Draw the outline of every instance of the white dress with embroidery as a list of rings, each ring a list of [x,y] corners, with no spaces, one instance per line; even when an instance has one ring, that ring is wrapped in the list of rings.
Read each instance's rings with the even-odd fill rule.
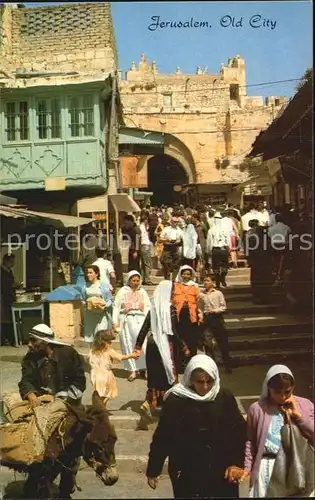
[[[142,288],[135,291],[128,286],[125,286],[120,289],[115,298],[113,313],[113,324],[119,325],[120,331],[119,337],[120,341],[121,351],[124,354],[131,354],[134,350],[137,338],[146,317],[150,309],[150,300],[146,291]],[[146,349],[146,340],[142,348],[142,353],[138,360],[132,359],[124,360],[124,369],[131,372],[146,369],[145,353]]]

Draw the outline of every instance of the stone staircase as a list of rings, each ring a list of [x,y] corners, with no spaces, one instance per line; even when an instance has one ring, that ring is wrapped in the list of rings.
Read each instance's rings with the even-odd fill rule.
[[[228,271],[227,288],[223,290],[227,302],[228,310],[225,316],[226,323],[229,333],[230,352],[235,368],[232,375],[223,374],[218,352],[216,353],[220,371],[221,385],[230,389],[235,395],[240,409],[244,416],[250,403],[258,398],[262,381],[268,367],[273,364],[290,361],[289,367],[297,366],[295,373],[300,376],[301,371],[311,365],[313,348],[312,317],[294,316],[284,310],[282,297],[278,290],[270,289],[273,299],[271,305],[257,305],[252,302],[249,285],[249,270],[246,266]],[[77,483],[83,487],[82,493],[76,492],[72,498],[96,498],[93,488],[108,498],[172,498],[173,494],[167,471],[167,461],[157,491],[150,490],[146,483],[145,473],[150,442],[159,417],[159,413],[154,414],[151,420],[141,414],[140,407],[146,395],[146,380],[138,379],[131,383],[127,381],[127,375],[121,362],[113,367],[118,386],[118,397],[108,403],[111,420],[116,429],[118,437],[116,448],[116,457],[121,480],[116,485],[103,491],[94,474],[86,468],[86,464],[82,462]],[[2,361],[14,361],[20,374],[20,368],[16,361],[20,361],[27,349],[24,345],[9,356],[2,356]],[[87,389],[84,394],[83,402],[87,404],[91,402],[92,388],[90,381],[88,364],[86,362],[87,382]],[[77,347],[86,360],[88,350],[81,341]],[[151,296],[155,286],[145,287]],[[156,270],[154,280],[159,282],[161,278]],[[119,344],[116,340],[113,347],[119,351]],[[307,384],[304,380],[300,382],[303,390]]]
[[[229,332],[229,338],[230,352],[235,366],[246,364],[269,363],[284,361],[304,357],[311,358],[313,346],[313,324],[311,316],[299,315],[291,315],[285,308],[282,294],[280,290],[275,288],[269,288],[272,295],[272,303],[265,305],[253,303],[250,287],[250,270],[244,260],[239,262],[240,267],[236,269],[230,269],[227,278],[227,288],[222,288],[227,304],[227,311],[225,315],[226,326]],[[152,279],[156,285],[162,279],[160,270],[154,269],[152,275]],[[151,297],[156,286],[144,286]],[[120,348],[117,342],[115,347]]]

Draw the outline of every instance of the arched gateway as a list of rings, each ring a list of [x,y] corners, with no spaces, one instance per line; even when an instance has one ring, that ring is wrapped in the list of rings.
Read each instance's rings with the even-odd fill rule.
[[[172,204],[181,200],[181,193],[174,191],[174,186],[179,186],[196,183],[196,173],[194,161],[191,152],[183,142],[171,134],[165,134],[164,154],[157,154],[148,158],[148,191],[153,191],[152,204]]]

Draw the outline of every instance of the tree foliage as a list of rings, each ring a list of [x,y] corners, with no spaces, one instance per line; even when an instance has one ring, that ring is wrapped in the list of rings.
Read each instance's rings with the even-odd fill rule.
[[[303,76],[301,78],[298,84],[297,85],[296,90],[299,91],[305,83],[313,78],[313,68],[308,68],[305,72]]]

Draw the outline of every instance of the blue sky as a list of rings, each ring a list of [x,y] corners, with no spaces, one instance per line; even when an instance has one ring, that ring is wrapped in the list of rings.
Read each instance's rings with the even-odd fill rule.
[[[297,1],[261,2],[160,2],[112,2],[112,12],[119,57],[119,69],[128,70],[133,61],[138,63],[141,53],[145,53],[149,61],[156,60],[159,73],[174,73],[178,65],[184,73],[195,73],[197,66],[207,67],[209,73],[218,73],[222,62],[227,63],[228,58],[238,54],[246,60],[247,85],[299,78],[308,67],[312,66],[313,57],[312,50],[313,41],[312,10],[312,2]],[[247,95],[284,95],[288,97],[295,93],[296,81],[248,88]],[[169,21],[190,22],[192,17],[193,23],[203,21],[208,22],[208,27],[198,28],[161,27],[161,23]],[[261,21],[255,24],[263,24],[263,20],[269,20],[268,26],[255,28],[249,25],[250,19],[257,15],[261,16]],[[226,22],[235,17],[235,24],[239,21],[240,27],[223,26],[219,23],[224,16],[229,16]],[[160,25],[154,31],[153,21],[152,16],[159,16]],[[276,22],[275,27],[271,30],[271,23]],[[36,6],[33,2],[27,6]]]

